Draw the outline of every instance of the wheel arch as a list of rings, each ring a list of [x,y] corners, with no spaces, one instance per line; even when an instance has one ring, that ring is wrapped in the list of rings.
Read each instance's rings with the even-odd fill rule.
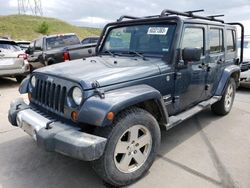
[[[230,66],[225,68],[223,72],[218,86],[216,90],[215,95],[220,96],[222,96],[228,83],[231,78],[233,78],[235,80],[237,88],[239,85],[240,71],[240,67],[236,65],[232,65]]]
[[[50,58],[52,59],[50,59],[47,61],[47,65],[46,66],[54,64],[54,59]]]
[[[160,92],[153,88],[147,85],[141,85],[137,86],[133,86],[120,89],[108,92],[105,95],[104,100],[97,96],[90,97],[87,101],[85,101],[79,113],[79,122],[86,123],[96,126],[105,126],[110,125],[114,122],[107,119],[107,114],[112,111],[115,115],[115,117],[121,112],[125,110],[134,106],[141,108],[147,111],[156,118],[159,124],[166,124],[168,121],[168,114],[166,109]]]

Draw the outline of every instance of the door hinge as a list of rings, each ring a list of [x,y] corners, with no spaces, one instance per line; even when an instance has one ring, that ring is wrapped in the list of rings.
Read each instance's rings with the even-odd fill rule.
[[[182,74],[183,73],[177,72],[174,74],[174,79],[176,80],[181,78]]]
[[[210,87],[210,85],[208,84],[205,85],[205,90],[207,91]]]

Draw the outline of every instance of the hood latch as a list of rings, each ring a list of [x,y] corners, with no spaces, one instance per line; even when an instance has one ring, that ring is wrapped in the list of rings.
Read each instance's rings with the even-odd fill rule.
[[[98,81],[94,80],[96,81],[92,82],[92,86],[94,89],[94,93],[98,95],[101,99],[104,99],[105,98],[105,94],[103,89],[102,91],[100,88],[100,85]]]

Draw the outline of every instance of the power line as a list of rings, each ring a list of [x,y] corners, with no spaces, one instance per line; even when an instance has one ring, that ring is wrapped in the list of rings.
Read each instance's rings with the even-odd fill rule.
[[[30,14],[38,16],[42,16],[43,15],[42,4],[41,0],[17,0],[18,2],[18,14]]]

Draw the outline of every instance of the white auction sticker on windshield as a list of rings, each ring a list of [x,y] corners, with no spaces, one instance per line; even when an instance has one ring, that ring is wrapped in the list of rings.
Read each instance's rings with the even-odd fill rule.
[[[148,30],[147,34],[150,35],[166,35],[168,31],[168,28],[160,27],[150,27]]]

